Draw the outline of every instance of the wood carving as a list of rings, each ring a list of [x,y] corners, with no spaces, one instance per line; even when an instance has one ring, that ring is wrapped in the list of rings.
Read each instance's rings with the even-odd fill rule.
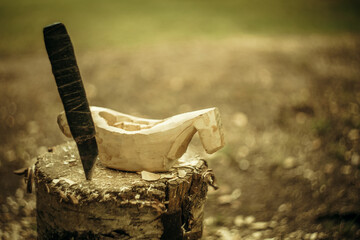
[[[92,106],[90,108],[95,126],[96,130],[96,139],[98,144],[100,161],[107,167],[127,171],[140,171],[161,172],[168,171],[185,152],[194,134],[198,131],[203,147],[207,153],[213,153],[224,146],[224,138],[220,116],[219,112],[217,108],[211,108],[180,114],[161,120],[157,120],[140,118],[114,111],[110,109]],[[58,117],[58,124],[64,135],[71,138],[71,133],[64,113],[60,113]]]

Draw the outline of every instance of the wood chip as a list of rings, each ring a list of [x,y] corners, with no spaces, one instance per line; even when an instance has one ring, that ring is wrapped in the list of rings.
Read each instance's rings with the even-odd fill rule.
[[[73,195],[70,195],[69,198],[71,202],[75,205],[77,205],[79,202],[77,198]]]
[[[185,170],[179,169],[178,172],[178,176],[181,178],[185,177],[187,173]]]
[[[61,180],[58,179],[53,179],[52,181],[55,185]]]
[[[69,179],[61,177],[61,178],[58,179],[61,180],[62,180],[69,184],[70,186],[74,184],[75,184],[75,182]]]
[[[50,193],[50,189],[48,185],[46,183],[45,185],[47,193]]]
[[[176,177],[172,174],[161,174],[161,179],[170,179]]]
[[[59,194],[61,199],[60,200],[60,201],[65,200],[67,200],[67,196],[66,195],[63,191],[59,190]]]
[[[141,171],[141,176],[143,180],[148,181],[155,181],[160,179],[161,177],[161,175],[159,174],[149,172],[145,171]]]

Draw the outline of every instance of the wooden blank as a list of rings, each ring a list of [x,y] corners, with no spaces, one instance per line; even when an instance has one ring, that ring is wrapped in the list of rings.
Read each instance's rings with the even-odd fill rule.
[[[206,152],[210,154],[215,152],[224,146],[224,137],[220,115],[218,108],[211,108],[179,114],[162,120],[146,119],[133,116],[122,113],[106,108],[92,106],[90,107],[96,130],[96,138],[99,149],[99,158],[103,165],[115,169],[127,171],[136,171],[165,172],[169,170],[186,151],[191,140],[195,133],[198,132],[202,144]],[[61,113],[58,117],[58,123],[61,130],[66,136],[71,137],[65,114]]]

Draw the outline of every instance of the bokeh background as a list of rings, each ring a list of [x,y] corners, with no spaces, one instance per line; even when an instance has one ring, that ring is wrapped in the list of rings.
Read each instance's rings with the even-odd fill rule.
[[[195,137],[193,145],[198,154],[202,154],[216,174],[220,189],[216,191],[210,189],[205,214],[204,239],[360,239],[359,129],[360,125],[360,23],[360,1],[271,0],[267,1],[223,0],[166,1],[162,0],[140,1],[79,1],[1,0],[0,6],[0,239],[36,239],[35,196],[27,193],[22,178],[13,174],[13,170],[33,165],[36,161],[36,157],[46,152],[48,148],[67,141],[57,127],[56,117],[62,108],[43,43],[42,27],[55,22],[64,22],[72,39],[90,104],[100,106],[143,117],[163,118],[180,113],[215,106],[220,109],[225,130],[227,145],[215,155],[206,155]]]

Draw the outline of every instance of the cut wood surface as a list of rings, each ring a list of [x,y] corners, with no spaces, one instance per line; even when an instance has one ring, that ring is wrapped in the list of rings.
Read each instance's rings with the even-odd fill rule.
[[[39,157],[35,170],[37,199],[37,219],[39,239],[68,239],[72,237],[76,239],[199,239],[202,233],[203,209],[207,191],[207,183],[213,180],[212,172],[208,169],[205,161],[195,157],[184,156],[169,172],[159,174],[151,173],[158,176],[157,180],[147,179],[145,172],[141,174],[115,170],[104,167],[99,161],[96,165],[92,181],[84,181],[83,172],[79,156],[74,141],[54,147],[51,152]]]
[[[180,114],[161,120],[148,119],[140,118],[114,111],[110,109],[91,106],[91,110],[96,130],[96,137],[99,149],[99,157],[101,162],[107,167],[128,171],[140,171],[144,170],[153,172],[168,171],[185,152],[195,133],[198,132],[203,146],[207,153],[213,153],[224,146],[224,138],[220,114],[217,108],[211,108]],[[58,117],[58,123],[61,130],[66,136],[71,137],[65,114],[61,113]]]

